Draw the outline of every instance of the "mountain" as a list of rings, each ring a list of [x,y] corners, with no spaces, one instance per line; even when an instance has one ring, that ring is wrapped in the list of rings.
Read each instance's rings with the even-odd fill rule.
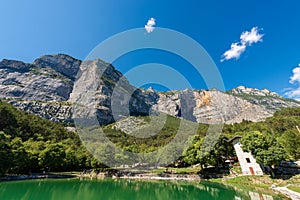
[[[266,89],[262,90],[247,88],[243,86],[224,92],[213,90],[187,90],[178,91],[158,92],[150,88],[148,90],[142,89],[138,89],[131,85],[125,77],[110,64],[98,59],[90,61],[82,61],[63,54],[46,55],[37,59],[32,63],[26,63],[19,61],[3,59],[0,63],[0,98],[5,100],[22,110],[28,111],[53,121],[72,122],[72,105],[79,100],[83,100],[86,107],[97,106],[97,118],[101,124],[108,124],[121,119],[127,116],[147,115],[151,112],[163,112],[167,114],[196,122],[207,123],[233,123],[240,122],[244,120],[255,121],[261,121],[273,115],[274,111],[289,107],[300,107],[300,102],[293,100],[284,98],[277,94]],[[97,78],[97,83],[91,76],[91,69],[97,69],[103,75]],[[91,95],[86,93],[90,89],[87,87],[95,87],[94,98],[89,98],[81,99],[85,96],[88,97]]]
[[[57,55],[51,55],[43,56],[37,59],[31,64],[24,63],[20,61],[8,60],[5,59],[0,62],[0,98],[6,100],[13,105],[23,110],[29,111],[50,120],[57,121],[62,121],[71,122],[71,108],[68,102],[67,102],[72,91],[75,78],[80,66],[81,61],[66,55],[59,54]]]
[[[239,87],[233,89],[229,91],[227,91],[227,93],[244,99],[253,104],[262,106],[266,109],[271,111],[275,111],[281,109],[291,107],[299,107],[299,101],[294,100],[285,98],[274,92],[270,91],[266,89],[260,90],[257,89],[247,88],[243,86],[239,86]]]

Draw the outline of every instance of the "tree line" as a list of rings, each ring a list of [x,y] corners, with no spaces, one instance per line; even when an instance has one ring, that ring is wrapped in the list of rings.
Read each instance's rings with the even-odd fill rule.
[[[0,101],[0,175],[11,174],[25,174],[37,172],[80,170],[86,168],[91,168],[100,166],[100,164],[82,145],[80,140],[77,134],[66,130],[63,124],[55,123],[31,114],[19,110],[7,103]]]
[[[125,152],[120,152],[113,155],[104,155],[102,150],[108,147],[98,144],[91,144],[94,148],[91,153],[83,146],[81,141],[77,134],[72,132],[67,131],[63,124],[50,121],[17,109],[5,102],[0,101],[0,175],[11,174],[24,174],[36,172],[51,171],[78,171],[89,168],[100,168],[107,167],[91,155],[103,156],[101,160],[109,159],[109,156],[114,156],[116,160],[129,159]],[[209,165],[218,166],[223,165],[226,159],[235,155],[233,147],[229,139],[235,136],[242,136],[241,142],[245,151],[250,151],[256,158],[259,163],[270,166],[278,164],[283,160],[296,160],[300,158],[300,134],[295,126],[300,125],[300,108],[288,108],[276,112],[273,117],[267,118],[265,121],[256,123],[247,121],[230,125],[224,125],[222,133],[212,150],[209,145],[210,140],[205,137],[208,125],[188,122],[186,126],[197,127],[195,136],[191,138],[191,145],[183,151],[183,152],[172,165],[181,166],[187,166],[195,164],[200,164],[203,169]],[[180,123],[180,119],[174,117],[168,116],[166,122],[156,135],[151,133],[156,127],[143,129],[143,134],[148,133],[153,136],[146,138],[137,138],[114,128],[114,124],[103,126],[102,129],[111,142],[125,151],[136,153],[150,152],[155,151],[166,145],[176,136]],[[147,157],[142,160],[134,160],[134,162],[147,162]],[[150,121],[150,117],[142,116],[144,121]],[[165,157],[168,162],[168,156],[172,153],[166,153]],[[170,151],[176,151],[176,147],[168,149]],[[163,155],[160,162],[164,163]],[[94,142],[94,137],[89,140]]]

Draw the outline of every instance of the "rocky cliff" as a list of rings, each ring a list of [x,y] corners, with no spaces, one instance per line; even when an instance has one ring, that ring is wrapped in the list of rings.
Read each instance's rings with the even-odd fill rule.
[[[258,105],[253,104],[244,99],[215,90],[208,91],[204,90],[185,90],[183,91],[176,91],[172,94],[159,93],[160,97],[157,102],[153,107],[154,109],[176,116],[202,123],[233,123],[240,122],[244,120],[255,121],[261,121],[268,117],[273,115],[273,111],[264,108]]]
[[[54,121],[72,122],[72,104],[81,97],[94,97],[84,99],[85,106],[97,108],[97,118],[101,124],[107,124],[123,118],[130,115],[147,115],[151,112],[162,112],[174,116],[197,122],[206,123],[218,123],[222,122],[229,123],[241,122],[243,120],[256,121],[260,121],[270,116],[277,110],[287,107],[296,107],[300,106],[299,102],[294,100],[286,99],[275,93],[265,89],[261,90],[248,88],[241,86],[225,93],[215,90],[190,90],[161,92],[157,92],[150,88],[147,90],[134,88],[120,72],[115,69],[112,65],[101,60],[86,61],[82,61],[63,54],[49,55],[40,57],[30,64],[19,61],[9,60],[4,59],[0,63],[0,98],[4,99],[19,108]],[[95,78],[89,69],[96,69],[97,73],[101,72],[101,76]],[[91,89],[87,87],[95,87],[93,94],[85,93]]]
[[[270,91],[266,89],[261,90],[254,88],[247,88],[243,86],[239,86],[239,87],[233,89],[229,91],[226,92],[229,94],[244,99],[253,104],[258,105],[265,108],[267,110],[271,110],[269,111],[273,112],[277,110],[289,107],[298,107],[299,105],[299,101],[294,100],[285,98],[274,92]]]

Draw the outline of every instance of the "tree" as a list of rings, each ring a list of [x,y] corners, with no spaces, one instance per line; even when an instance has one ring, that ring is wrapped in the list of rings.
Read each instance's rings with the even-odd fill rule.
[[[29,162],[28,155],[21,139],[22,138],[17,137],[12,140],[10,145],[11,145],[12,158],[11,161],[13,163],[12,172],[15,173],[25,173],[29,171],[28,166]]]
[[[201,165],[201,169],[205,168],[208,164],[208,160],[209,152],[206,152],[204,147],[202,145],[204,141],[204,138],[202,137],[195,137],[194,141],[192,146],[183,152],[183,160],[187,163],[193,165],[191,164],[195,164],[199,163]]]
[[[284,132],[279,139],[279,141],[292,159],[296,160],[300,158],[300,133],[296,130],[288,130]]]
[[[255,157],[258,163],[262,164],[268,167],[271,171],[271,175],[274,176],[274,174],[272,170],[271,170],[273,165],[278,164],[283,160],[286,158],[286,152],[285,150],[277,140],[274,135],[271,134],[267,132],[262,133],[258,131],[254,131],[246,134],[242,137],[241,142],[243,150],[247,152],[251,152]]]
[[[225,161],[228,157],[232,157],[234,154],[234,148],[232,144],[233,143],[228,142],[228,138],[222,135],[221,135],[218,141],[214,147],[212,154],[215,162],[219,165],[224,166],[225,162]]]
[[[268,134],[262,134],[261,132],[257,131],[253,131],[247,133],[242,137],[240,141],[243,146],[243,150],[249,152],[250,152],[254,155],[263,150],[265,150],[269,148],[270,145],[271,147],[270,139],[271,139]]]
[[[64,163],[66,156],[65,149],[64,145],[60,142],[61,143],[48,144],[46,148],[42,151],[40,152],[39,157],[39,164],[45,168],[43,169],[48,169],[49,172],[52,168],[52,170],[56,171],[56,170],[60,171],[62,166],[64,165]]]
[[[100,166],[99,162],[95,160],[82,144],[78,135],[72,132],[68,132],[61,123],[55,123],[32,114],[21,111],[9,104],[0,100],[0,175],[4,175],[8,173],[23,174],[30,172],[40,172],[47,169],[55,170],[59,171],[64,170],[75,170],[85,168]]]
[[[233,148],[232,144],[227,141],[228,139],[222,135],[221,135],[217,142],[211,141],[214,139],[212,138],[208,138],[200,137],[196,137],[193,145],[189,148],[183,153],[183,159],[186,163],[190,164],[194,164],[198,163],[201,165],[201,169],[205,168],[209,165],[217,166],[222,165],[224,165],[224,162],[227,157],[232,156],[233,152]]]
[[[197,157],[197,148],[198,150],[197,146],[199,146],[199,144],[195,145],[197,144],[193,144],[193,146],[187,149],[183,152],[183,161],[187,163],[188,164],[192,165],[198,163],[199,161]]]
[[[10,136],[5,134],[3,131],[0,131],[0,176],[4,175],[12,166],[12,164],[11,160],[12,156],[10,142]]]
[[[15,135],[15,128],[13,127],[16,123],[17,125],[17,120],[16,120],[14,112],[14,108],[8,104],[4,103],[3,104],[0,100],[0,130],[4,131],[8,134],[14,133]]]
[[[280,163],[281,161],[285,159],[286,152],[285,151],[282,147],[275,145],[274,146],[270,146],[268,149],[261,151],[260,151],[256,154],[256,158],[257,162],[266,166],[269,166]]]
[[[43,141],[36,141],[32,138],[31,138],[23,143],[25,149],[27,153],[28,163],[27,161],[28,171],[31,172],[37,172],[41,171],[43,166],[41,164],[40,166],[39,159],[40,153],[45,149],[46,143]]]

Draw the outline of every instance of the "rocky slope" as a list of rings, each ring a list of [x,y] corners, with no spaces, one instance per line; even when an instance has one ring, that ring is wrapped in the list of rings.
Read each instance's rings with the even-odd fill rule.
[[[63,121],[68,122],[72,121],[71,107],[69,103],[66,103],[73,89],[74,80],[79,68],[81,61],[63,54],[56,55],[43,56],[37,59],[31,64],[24,63],[20,61],[8,60],[5,59],[0,62],[0,98],[8,101],[12,104],[21,109],[31,112],[48,119],[55,121]]]
[[[153,107],[153,109],[170,114],[174,116],[182,117],[189,120],[198,122],[211,124],[212,123],[233,123],[240,122],[244,120],[255,121],[262,121],[267,117],[272,116],[273,112],[258,105],[253,104],[244,99],[215,90],[208,91],[204,90],[185,90],[183,91],[176,91],[172,94],[168,94],[160,93],[159,95],[160,97],[157,102]]]
[[[247,88],[243,86],[239,86],[239,87],[233,89],[227,92],[227,93],[244,99],[253,104],[261,106],[268,110],[272,111],[276,111],[276,110],[285,108],[290,107],[297,107],[299,106],[299,102],[295,100],[283,98],[283,97],[276,93],[268,90],[267,89],[259,90],[255,88]]]
[[[225,93],[215,90],[190,90],[161,92],[157,92],[150,88],[147,90],[134,88],[120,72],[115,69],[112,65],[101,60],[86,61],[82,61],[63,54],[49,55],[40,57],[30,64],[12,60],[4,60],[0,62],[0,98],[4,99],[19,108],[36,114],[45,118],[55,121],[72,122],[72,105],[79,102],[87,108],[97,108],[96,114],[100,124],[107,124],[123,118],[130,115],[147,115],[151,112],[159,111],[174,116],[197,122],[206,123],[218,123],[222,122],[229,123],[241,122],[243,120],[260,121],[272,115],[276,110],[287,107],[296,107],[300,106],[299,102],[294,100],[286,99],[275,93],[265,89],[264,90],[252,89],[241,86]],[[93,76],[98,73],[102,76]]]

